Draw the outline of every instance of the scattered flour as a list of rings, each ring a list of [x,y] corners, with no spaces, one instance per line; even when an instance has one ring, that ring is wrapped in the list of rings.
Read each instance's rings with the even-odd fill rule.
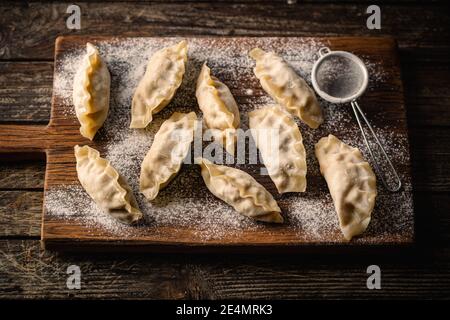
[[[134,38],[95,42],[108,66],[112,77],[110,110],[108,118],[96,137],[99,150],[128,181],[149,224],[156,227],[170,225],[194,228],[199,240],[218,239],[226,235],[265,227],[235,212],[231,207],[214,197],[206,188],[196,165],[184,165],[179,174],[167,188],[161,191],[156,200],[150,203],[140,194],[138,185],[141,163],[152,142],[153,137],[163,121],[175,111],[184,112],[195,111],[200,114],[195,97],[195,83],[202,63],[206,60],[214,75],[227,84],[239,104],[243,130],[248,128],[247,112],[267,104],[273,104],[273,100],[263,91],[252,71],[254,64],[247,54],[248,50],[256,46],[277,52],[285,58],[296,71],[310,83],[310,74],[318,51],[324,44],[312,40],[268,38],[238,39],[240,45],[233,45],[233,39],[211,39],[205,40],[189,39],[189,58],[183,82],[170,105],[157,115],[147,129],[129,130],[131,100],[135,89],[144,72],[149,57],[158,49],[181,40],[181,38]],[[317,130],[312,130],[296,119],[302,133],[307,154],[308,172],[308,190],[303,194],[275,195],[290,228],[297,230],[299,235],[307,235],[309,241],[328,242],[330,234],[339,232],[338,221],[325,181],[320,175],[318,163],[314,155],[314,144],[322,137],[332,133],[350,145],[359,147],[367,160],[371,162],[350,107],[332,104],[319,99],[324,111],[325,121]],[[44,203],[49,214],[79,221],[88,226],[100,227],[116,235],[133,236],[143,231],[139,228],[122,225],[111,218],[95,205],[80,185],[63,185],[48,190]],[[355,241],[364,242],[378,242],[386,235],[412,234],[413,227],[411,181],[402,176],[404,187],[401,192],[394,194],[386,193],[379,180],[377,204],[372,216],[372,221],[366,233]],[[62,113],[68,117],[75,117],[72,102],[72,81],[77,67],[84,53],[84,47],[65,54],[55,63],[54,95],[60,99],[63,108]],[[400,165],[409,163],[408,138],[387,127],[374,126],[393,162]],[[369,71],[369,91],[384,82],[385,75],[380,62],[363,57]],[[383,124],[382,117],[377,115],[377,124]],[[225,46],[222,41],[229,41]]]

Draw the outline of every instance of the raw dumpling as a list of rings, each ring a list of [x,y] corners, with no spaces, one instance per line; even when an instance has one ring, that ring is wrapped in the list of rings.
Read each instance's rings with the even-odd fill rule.
[[[254,69],[254,73],[259,80],[263,88],[273,99],[290,113],[298,117],[307,124],[310,128],[317,128],[323,121],[322,110],[313,91],[308,85],[282,58],[271,52],[267,53],[259,48],[255,48],[249,52],[249,56],[256,60],[256,65]]]
[[[306,189],[306,174],[307,170],[306,161],[306,155],[302,140],[302,136],[299,129],[291,116],[275,106],[260,109],[249,112],[249,124],[251,133],[260,152],[265,165],[271,178],[276,186],[279,193],[292,192],[304,192]]]
[[[163,109],[172,99],[176,91],[182,83],[183,76],[185,72],[185,64],[187,60],[187,41],[183,41],[173,46],[161,49],[154,54],[150,59],[147,66],[146,71],[136,90],[132,101],[131,128],[145,128],[152,120],[152,115],[157,113]]]
[[[315,153],[320,165],[320,171],[325,178],[337,212],[342,232],[347,240],[364,232],[369,224],[377,193],[376,182],[376,177],[369,163],[365,162],[360,151],[356,148],[350,147],[331,134],[327,137],[323,137],[315,146]]]
[[[234,168],[214,164],[207,160],[202,158],[197,158],[196,161],[201,167],[201,174],[208,189],[217,197],[233,207],[235,210],[244,215],[259,221],[279,223],[283,223],[283,219],[280,213],[281,211],[277,203],[269,192],[252,177],[245,172]]]
[[[207,128],[215,131],[213,135],[216,141],[220,142],[225,148],[228,153],[234,155],[236,139],[236,130],[239,126],[240,122],[239,110],[236,102],[232,94],[227,86],[221,82],[215,77],[210,75],[210,68],[204,63],[197,81],[196,95],[199,106],[203,113],[203,118]]]
[[[105,63],[102,60],[96,47],[90,43],[87,43],[87,52],[83,59],[81,64],[74,78],[73,91],[73,101],[77,117],[81,125],[80,130],[81,135],[92,140],[98,130],[103,124],[107,116],[109,108],[110,92],[110,74]]]
[[[79,147],[81,146],[75,146],[76,167],[78,178],[81,184],[86,191],[97,204],[104,209],[113,217],[123,223],[130,224],[136,223],[142,218],[142,214],[138,207],[134,196],[130,188],[125,180],[111,165],[108,160],[101,158],[98,151],[88,146]]]
[[[155,136],[151,147],[144,159],[141,166],[140,183],[140,189],[147,199],[151,200],[155,199],[161,189],[162,189],[175,177],[188,153],[191,143],[194,138],[194,134],[196,127],[197,118],[195,113],[191,112],[187,114],[175,112],[170,118],[163,123]]]

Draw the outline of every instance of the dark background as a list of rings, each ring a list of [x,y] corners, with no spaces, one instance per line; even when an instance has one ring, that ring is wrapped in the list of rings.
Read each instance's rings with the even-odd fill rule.
[[[414,249],[400,254],[362,255],[339,254],[331,255],[190,255],[158,254],[112,255],[90,254],[68,255],[41,251],[39,242],[45,165],[45,159],[19,161],[10,156],[0,155],[0,298],[172,298],[176,299],[275,298],[450,298],[450,292],[450,80],[450,9],[444,4],[434,2],[386,1],[377,3],[381,8],[381,30],[367,30],[365,9],[373,2],[353,2],[299,1],[291,6],[285,1],[249,1],[155,1],[150,3],[124,2],[76,2],[82,10],[81,31],[66,30],[66,8],[70,3],[17,2],[0,4],[0,124],[20,123],[45,125],[49,119],[52,90],[54,42],[57,35],[76,34],[141,36],[188,35],[315,36],[363,35],[368,36],[393,35],[398,41],[405,93],[413,167],[417,244]],[[66,268],[72,264],[80,265],[82,272],[82,289],[78,291],[66,289]],[[372,264],[380,265],[382,272],[382,290],[366,289],[366,267]]]

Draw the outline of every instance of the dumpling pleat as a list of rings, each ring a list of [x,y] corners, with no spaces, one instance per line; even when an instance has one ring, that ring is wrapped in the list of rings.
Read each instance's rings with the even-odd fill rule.
[[[307,171],[306,158],[306,154],[301,133],[295,122],[290,115],[275,106],[255,110],[249,113],[249,122],[251,133],[262,156],[265,166],[279,193],[292,192],[304,192],[306,189],[306,175]]]
[[[207,128],[213,130],[214,139],[223,145],[228,153],[234,155],[236,139],[236,130],[240,124],[240,118],[238,106],[229,88],[215,77],[211,76],[210,68],[204,62],[197,81],[196,91],[196,95],[199,106],[203,113],[203,118]]]
[[[326,181],[337,212],[342,232],[347,240],[364,232],[369,224],[371,219],[371,214],[375,205],[375,199],[377,195],[376,181],[376,177],[372,169],[369,164],[365,162],[360,151],[347,145],[332,135],[321,139],[315,146],[315,153],[320,165],[320,170]]]
[[[78,178],[81,184],[86,191],[97,204],[104,209],[113,217],[123,223],[132,224],[137,222],[142,219],[142,214],[138,206],[130,187],[122,176],[120,176],[116,169],[112,167],[108,160],[101,158],[98,151],[88,146],[79,147],[78,145],[74,147],[77,166],[76,166]]]
[[[316,97],[313,90],[307,84],[282,58],[271,52],[268,53],[259,48],[255,48],[248,53],[257,62],[254,71],[255,75],[260,81],[262,87],[280,106],[293,115],[296,116],[312,128],[317,128],[323,121],[322,110]]]
[[[141,166],[140,183],[140,190],[148,200],[152,200],[156,198],[160,190],[167,186],[180,170],[182,162],[187,155],[192,141],[193,141],[197,123],[197,117],[195,113],[191,112],[187,114],[175,112],[170,118],[163,123],[155,136],[151,147],[144,159]]]
[[[96,48],[88,42],[87,47],[87,53],[83,60],[79,70],[76,74],[74,79],[73,98],[76,113],[80,123],[80,133],[85,137],[92,140],[98,130],[103,124],[107,116],[109,108],[110,84],[110,75],[106,66],[102,60]]]
[[[170,103],[181,83],[185,72],[185,65],[187,61],[187,41],[183,41],[173,46],[161,49],[154,54],[150,59],[147,66],[146,71],[137,88],[133,97],[131,115],[131,128],[145,128],[152,120],[153,115],[159,112]]]
[[[215,196],[229,204],[238,212],[244,215],[259,221],[277,223],[283,223],[283,218],[281,215],[281,210],[271,194],[251,176],[245,172],[234,168],[213,164],[208,160],[201,158],[197,158],[196,161],[201,167],[201,173],[207,187]]]

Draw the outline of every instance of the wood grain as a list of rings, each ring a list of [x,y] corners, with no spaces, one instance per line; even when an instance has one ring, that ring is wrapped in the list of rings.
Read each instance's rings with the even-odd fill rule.
[[[269,226],[260,229],[244,231],[238,238],[233,235],[225,235],[218,240],[213,239],[201,240],[194,236],[196,229],[173,226],[147,226],[136,231],[136,235],[130,238],[111,233],[103,229],[85,225],[79,222],[47,214],[44,210],[42,239],[47,248],[74,250],[84,248],[108,250],[116,250],[122,247],[128,250],[136,248],[150,250],[186,250],[207,251],[219,248],[233,252],[258,249],[283,248],[304,249],[305,244],[321,245],[325,248],[332,243],[339,243],[344,247],[353,246],[356,242],[346,243],[339,231],[330,233],[328,238],[321,241],[310,237],[307,233],[299,234],[287,225],[277,226]],[[87,142],[79,135],[78,128],[79,124],[74,116],[66,113],[64,101],[54,94],[50,122],[47,127],[33,126],[0,126],[0,151],[45,151],[47,160],[45,190],[77,182],[73,152],[73,145]],[[390,127],[406,134],[406,122],[399,66],[395,42],[388,38],[340,38],[316,39],[331,46],[336,50],[348,50],[362,56],[370,56],[379,60],[385,64],[383,68],[388,71],[384,82],[374,91],[368,93],[362,98],[362,103],[367,106],[366,111],[372,122],[382,127],[386,125],[386,119],[391,122]],[[59,37],[56,43],[56,53],[55,66],[57,71],[63,55],[82,47],[86,41],[107,41],[111,38]],[[373,240],[372,244],[382,245],[409,244],[413,238],[411,234],[397,233]],[[222,38],[216,40],[215,46],[248,45],[246,38]],[[225,79],[238,99],[246,97],[238,83],[247,80]],[[396,165],[403,175],[409,176],[409,163]],[[271,190],[272,184],[266,176],[260,182]],[[264,94],[255,81],[255,95]],[[93,143],[97,149],[103,150],[102,141]],[[316,185],[315,181],[322,178],[311,176],[310,185]],[[288,38],[279,38],[272,41],[286,42]],[[381,112],[386,117],[378,117]],[[208,38],[200,38],[206,42]]]
[[[43,191],[10,191],[0,191],[0,224],[1,228],[0,237],[31,237],[40,238],[40,232],[42,209]],[[450,194],[450,192],[417,192],[415,195],[415,208],[418,213],[416,216],[417,224],[416,228],[418,243],[432,245],[435,247],[446,247],[450,238],[450,234],[447,232],[450,227],[450,219],[448,215],[450,211],[450,204],[447,200]]]
[[[0,162],[0,190],[7,190],[24,189],[43,190],[44,185],[45,163],[33,161],[25,161],[21,161],[12,163],[10,162]]]
[[[450,187],[450,182],[448,178],[450,175],[450,151],[448,147],[450,142],[450,128],[446,127],[445,128],[437,127],[432,130],[428,127],[414,129],[410,133],[410,139],[411,147],[414,151],[412,155],[414,177],[414,187],[419,191],[427,190],[436,192],[443,191],[449,191]],[[429,163],[429,165],[424,165],[424,163]]]
[[[450,126],[450,116],[448,116],[450,111],[450,88],[448,85],[450,82],[450,61],[427,61],[420,58],[410,62],[402,62],[402,77],[404,81],[406,96],[408,123],[415,126],[423,125],[446,126]]]
[[[426,191],[439,192],[450,192],[450,168],[448,164],[450,161],[450,151],[448,147],[450,144],[450,128],[440,126],[430,129],[429,126],[414,127],[410,132],[410,138],[414,185],[414,190],[422,192]],[[45,167],[45,162],[26,161],[6,162],[7,158],[2,158],[0,162],[0,189],[43,189],[44,183]],[[425,113],[422,118],[426,117]]]
[[[41,191],[0,191],[0,237],[34,237],[38,238],[40,234],[42,210],[43,192]]]
[[[53,62],[37,62],[33,63],[25,62],[0,62],[0,111],[2,122],[16,123],[21,122],[47,123],[50,115],[50,109],[53,73]]]
[[[0,125],[0,153],[8,153],[31,152],[44,152],[52,141],[52,139],[48,131],[46,126],[32,125]]]
[[[450,240],[450,235],[448,231],[450,228],[450,219],[449,215],[450,209],[450,203],[448,200],[450,193],[448,192],[416,192],[415,195],[416,225],[416,235],[417,243],[420,243],[422,247],[444,248],[447,247]]]
[[[425,125],[450,126],[450,117],[445,115],[449,111],[450,95],[448,83],[450,83],[450,50],[442,51],[442,56],[431,58],[429,49],[426,55],[415,51],[411,53],[403,48],[400,52],[402,63],[402,76],[405,87],[408,123],[415,126]],[[50,115],[53,69],[53,62],[45,62],[22,61],[18,62],[0,62],[0,123],[14,123],[41,124],[48,123]]]
[[[62,255],[49,252],[40,253],[38,241],[0,240],[0,258],[3,262],[0,266],[0,298],[40,298],[44,297],[85,299],[99,297],[107,299],[147,299],[151,298],[192,299],[294,299],[300,296],[307,299],[336,299],[355,298],[360,299],[387,298],[401,298],[444,299],[450,297],[450,252],[446,250],[425,253],[416,251],[415,255],[356,256],[348,255],[344,259],[340,256],[320,256],[316,255],[284,256],[235,255],[231,256],[223,255],[137,255],[133,254],[111,255],[98,253],[92,254]],[[375,261],[381,266],[383,272],[382,290],[366,290],[366,268]],[[65,285],[67,280],[66,268],[73,264],[78,265],[82,272],[82,290],[68,290]],[[275,257],[277,268],[273,267]],[[440,264],[436,265],[438,259]]]
[[[407,4],[383,4],[383,28],[374,32],[366,29],[365,25],[367,4],[354,4],[338,5],[326,3],[320,4],[320,11],[316,4],[300,2],[296,4],[262,2],[257,4],[251,3],[242,3],[230,4],[223,2],[191,2],[187,5],[180,3],[127,3],[124,11],[122,3],[111,3],[106,6],[100,2],[79,3],[82,13],[82,29],[78,31],[67,30],[65,23],[67,3],[52,3],[4,4],[0,6],[0,16],[4,17],[0,23],[0,28],[2,35],[0,43],[0,59],[53,59],[54,43],[57,36],[74,34],[79,35],[92,34],[110,36],[163,36],[208,35],[231,36],[341,36],[345,34],[357,36],[368,35],[395,35],[401,43],[401,47],[425,48],[436,47],[449,47],[450,32],[446,26],[450,24],[446,4],[435,4],[427,6],[411,6]],[[37,28],[46,32],[34,32],[32,38],[29,31]],[[345,30],[335,27],[345,23]]]
[[[97,253],[88,255],[41,254],[39,241],[3,241],[0,257],[0,298],[36,299],[57,298],[138,298],[142,299],[175,298],[241,298],[264,297],[269,299],[290,297],[294,299],[323,298],[397,299],[401,298],[424,299],[449,299],[449,256],[448,243],[450,212],[446,204],[450,203],[448,164],[450,160],[450,146],[438,142],[446,134],[441,126],[450,126],[449,96],[434,95],[433,91],[445,93],[449,86],[449,75],[439,71],[449,67],[450,52],[448,45],[450,28],[436,17],[443,16],[447,10],[443,4],[434,5],[429,1],[409,3],[405,7],[397,1],[379,1],[383,15],[381,33],[399,38],[400,54],[405,91],[409,129],[411,136],[411,150],[414,167],[414,188],[418,182],[420,191],[415,195],[418,228],[417,241],[429,255],[423,256],[416,251],[409,257],[366,258],[347,259],[299,255],[294,265],[291,256],[259,256],[251,255],[247,259],[233,255],[199,257],[186,256],[176,261],[172,255],[118,255],[102,256]],[[7,63],[23,63],[30,70],[29,76],[37,77],[34,65],[53,61],[54,40],[57,35],[71,32],[65,29],[61,20],[68,4],[36,3],[32,5],[1,2],[0,40],[1,58],[13,60]],[[344,35],[379,35],[381,31],[364,29],[365,18],[363,13],[367,4],[331,4],[327,1],[310,6],[308,11],[303,11],[303,1],[283,13],[272,17],[277,22],[269,24],[260,16],[263,9],[252,12],[254,8],[267,8],[267,1],[239,1],[236,5],[246,4],[242,10],[250,24],[239,28],[240,33],[261,29],[261,36],[286,29],[295,34],[297,27],[303,35],[313,36],[335,34]],[[88,12],[90,25],[101,24],[103,33],[139,35],[141,30],[158,29],[162,36],[168,27],[167,21],[178,20],[176,13],[160,11],[161,22],[142,21],[143,26],[137,23],[139,11],[125,9],[125,3],[117,3],[103,15]],[[33,81],[23,80],[23,90],[10,86],[1,96],[0,122],[47,123],[51,105],[42,105],[44,112],[29,109],[33,116],[29,117],[21,111],[27,104],[36,105],[40,98],[49,101],[50,96],[40,97]],[[189,21],[217,21],[213,31],[203,28],[202,33],[226,33],[234,29],[234,20],[218,21],[230,14],[226,4],[221,6],[215,5],[214,10],[189,9],[182,23],[188,27],[170,26],[172,34],[189,34]],[[8,155],[8,161],[0,154],[3,178],[7,183],[4,188],[18,189],[33,187],[32,176],[44,176],[45,160],[34,161],[35,173],[26,170],[10,161],[12,154]],[[90,275],[80,292],[66,291],[64,278],[55,277],[55,270],[65,278],[65,268],[72,263],[78,264]],[[365,267],[375,261],[386,271],[383,275],[383,290],[365,290]],[[13,220],[9,225],[15,237],[20,237],[21,220]],[[328,20],[326,24],[311,23],[316,15],[325,13]],[[14,67],[4,68],[6,80],[14,78]],[[8,221],[10,213],[6,203],[1,212],[3,221]],[[17,215],[27,215],[27,207],[17,204]],[[42,24],[38,22],[26,28],[23,20],[50,21]],[[53,77],[48,68],[39,68],[47,79]],[[398,7],[396,15],[383,16],[393,6]],[[427,30],[441,30],[436,32],[423,31],[421,23],[427,23]],[[353,17],[347,17],[345,10],[349,7],[359,8],[348,12]],[[51,92],[51,81],[46,80],[46,90]],[[76,33],[90,34],[90,29],[86,28]],[[124,18],[117,23],[111,16]],[[9,17],[9,11],[15,11],[16,17]],[[9,84],[1,82],[0,90]],[[31,94],[21,98],[25,90]],[[41,222],[36,214],[36,226]],[[20,87],[20,81],[21,73],[16,80]],[[428,39],[425,47],[422,39]],[[44,182],[38,178],[37,185]],[[40,12],[33,14],[40,6]],[[274,31],[276,24],[280,30]],[[441,181],[437,186],[433,181]]]

